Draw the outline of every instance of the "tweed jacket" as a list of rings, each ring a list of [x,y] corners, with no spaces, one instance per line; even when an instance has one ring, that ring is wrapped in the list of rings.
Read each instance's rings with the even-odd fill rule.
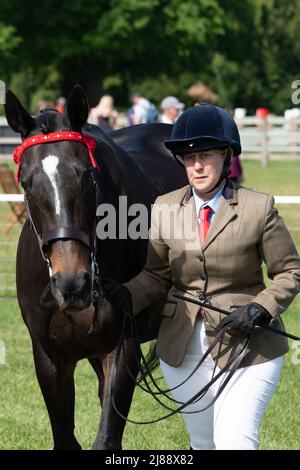
[[[300,259],[289,232],[274,206],[274,197],[248,189],[228,181],[224,190],[212,223],[209,228],[203,247],[201,248],[194,200],[190,185],[157,198],[152,210],[147,260],[143,270],[134,278],[124,284],[132,294],[133,313],[137,314],[147,307],[157,309],[161,302],[156,301],[165,297],[164,307],[162,311],[163,319],[159,332],[157,343],[157,352],[159,357],[171,366],[179,366],[183,360],[199,309],[197,305],[174,298],[173,294],[187,295],[194,299],[200,297],[213,305],[229,311],[253,301],[263,306],[273,317],[272,326],[279,329],[285,329],[280,316],[288,307],[300,289]],[[264,362],[288,352],[288,339],[256,326],[251,333],[249,345],[241,367]],[[212,342],[218,331],[218,327],[224,315],[208,309],[203,314],[208,342]],[[242,337],[239,333],[226,334],[218,364],[223,367]],[[266,265],[268,279],[265,285],[262,264]],[[216,347],[211,354],[215,360],[217,352]]]

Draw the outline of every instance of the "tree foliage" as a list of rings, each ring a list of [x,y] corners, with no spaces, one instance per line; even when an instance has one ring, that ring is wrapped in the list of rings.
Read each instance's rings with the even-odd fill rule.
[[[219,96],[219,103],[226,107],[244,106],[253,111],[258,106],[267,106],[277,113],[291,106],[291,82],[298,78],[300,44],[297,39],[300,25],[300,0],[242,0],[71,0],[44,0],[40,1],[0,0],[1,21],[0,26],[0,76],[33,108],[37,97],[67,95],[74,83],[82,83],[88,94],[92,105],[104,91],[114,94],[118,105],[127,106],[129,92],[138,88],[157,103],[167,94],[175,94],[188,103],[187,88],[194,82],[200,80],[213,89]]]

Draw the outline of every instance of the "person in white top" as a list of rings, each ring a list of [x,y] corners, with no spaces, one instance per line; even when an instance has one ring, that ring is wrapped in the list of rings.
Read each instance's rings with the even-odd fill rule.
[[[184,104],[178,100],[179,99],[174,96],[166,96],[162,101],[160,106],[162,111],[161,116],[160,114],[159,122],[169,124],[174,124],[182,112],[184,108]]]

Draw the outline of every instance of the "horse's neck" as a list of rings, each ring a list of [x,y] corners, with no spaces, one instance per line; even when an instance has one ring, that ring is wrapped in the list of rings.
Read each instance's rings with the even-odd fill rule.
[[[103,173],[101,178],[107,194],[102,195],[110,200],[120,196],[127,196],[128,201],[145,203],[147,205],[151,203],[155,194],[152,182],[148,178],[131,156],[125,150],[120,147],[108,136],[103,136],[98,145],[99,151],[96,156],[100,167],[100,172],[102,167]]]
[[[131,239],[128,235],[124,238],[124,230],[128,229],[128,219],[127,221],[128,210],[132,204],[138,202],[145,205],[150,212],[150,206],[154,196],[150,197],[151,189],[146,177],[131,157],[125,151],[112,141],[108,137],[98,142],[96,155],[100,168],[100,187],[101,201],[105,204],[109,203],[114,206],[117,226],[116,240],[112,240],[106,239],[99,242],[99,251],[101,254],[101,268],[105,276],[115,278],[121,281],[129,280],[131,278],[141,270],[145,262],[147,241],[146,239]],[[120,222],[122,235],[120,239]],[[120,196],[125,197],[127,199],[120,199]],[[122,222],[119,221],[121,216]]]

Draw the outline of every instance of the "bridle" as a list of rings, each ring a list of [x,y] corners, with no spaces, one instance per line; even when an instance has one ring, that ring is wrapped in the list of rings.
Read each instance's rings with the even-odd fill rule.
[[[58,131],[45,134],[37,134],[27,138],[23,140],[22,144],[15,149],[13,153],[13,160],[18,166],[16,176],[16,180],[19,184],[20,167],[21,159],[26,149],[33,146],[48,143],[60,141],[73,141],[78,142],[86,146],[89,153],[89,155],[92,165],[95,170],[100,171],[98,164],[95,159],[93,154],[96,148],[96,144],[94,138],[90,136],[81,134],[81,133],[73,131]]]
[[[43,234],[38,229],[30,210],[27,196],[24,194],[24,201],[27,209],[28,219],[30,225],[34,231],[37,238],[42,256],[47,265],[50,279],[52,275],[51,263],[46,250],[49,243],[60,240],[74,240],[79,241],[89,248],[91,259],[92,283],[92,301],[94,306],[98,303],[99,291],[99,268],[97,260],[97,248],[96,225],[96,221],[94,221],[91,237],[78,228],[61,226],[54,228]],[[95,140],[90,136],[84,135],[78,132],[70,131],[59,131],[46,134],[38,134],[30,137],[24,140],[21,145],[16,148],[13,154],[14,161],[18,166],[16,177],[17,184],[19,182],[21,159],[26,149],[35,145],[60,141],[70,141],[77,142],[85,146],[88,151],[93,170],[92,175],[92,180],[95,197],[95,207],[97,207],[100,199],[99,188],[95,176],[95,171],[99,172],[100,168],[93,155],[96,145]],[[49,286],[45,289],[49,291]]]

